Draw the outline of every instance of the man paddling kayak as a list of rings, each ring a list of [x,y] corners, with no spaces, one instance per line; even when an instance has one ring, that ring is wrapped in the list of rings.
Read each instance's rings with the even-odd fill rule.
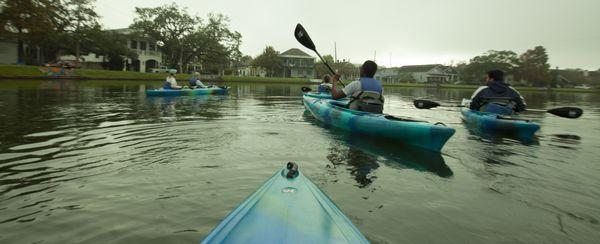
[[[197,88],[207,88],[208,86],[202,83],[200,79],[199,80],[199,75],[201,75],[197,72],[194,72],[194,73],[190,79],[189,81],[189,85],[192,89]]]
[[[368,112],[381,114],[383,110],[383,105],[384,101],[383,94],[383,88],[380,81],[373,78],[377,70],[377,65],[374,61],[366,60],[360,68],[360,79],[349,84],[341,90],[337,90],[337,82],[339,81],[340,75],[336,73],[332,78],[332,98],[337,100],[349,96],[351,100],[348,107],[351,109]]]
[[[495,113],[505,115],[510,115],[516,112],[521,112],[526,110],[526,104],[522,96],[513,88],[508,84],[504,82],[504,73],[500,70],[491,70],[487,72],[486,82],[486,86],[479,87],[473,94],[469,108],[473,110]]]

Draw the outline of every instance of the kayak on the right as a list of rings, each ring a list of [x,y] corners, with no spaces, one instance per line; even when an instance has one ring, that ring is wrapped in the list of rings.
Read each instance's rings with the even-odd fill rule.
[[[461,112],[462,118],[468,125],[485,132],[498,132],[516,135],[520,138],[532,138],[535,133],[540,129],[540,125],[529,120],[519,118],[517,115],[502,115],[495,113],[477,111],[469,109],[469,105],[472,100],[466,99],[462,100]]]

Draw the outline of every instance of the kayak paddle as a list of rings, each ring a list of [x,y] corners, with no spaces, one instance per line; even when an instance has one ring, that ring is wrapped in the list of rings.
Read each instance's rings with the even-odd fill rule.
[[[579,118],[583,114],[583,110],[581,108],[573,107],[557,107],[559,108],[548,109],[550,110],[531,109],[527,109],[527,111],[542,112],[546,112],[560,117],[572,119]],[[441,106],[446,107],[466,107],[461,105],[443,105],[437,102],[421,99],[417,99],[413,101],[414,106],[419,109],[429,109]]]
[[[294,34],[295,37],[297,41],[305,47],[314,51],[329,70],[335,76],[335,72],[332,68],[323,58],[319,53],[316,48],[314,43],[307,32],[306,31],[301,24],[298,23],[295,29]],[[344,86],[346,86],[345,85],[340,78],[339,82]]]
[[[301,88],[302,92],[306,92],[304,93],[309,92],[313,91],[312,90],[311,88],[307,87],[303,87]]]

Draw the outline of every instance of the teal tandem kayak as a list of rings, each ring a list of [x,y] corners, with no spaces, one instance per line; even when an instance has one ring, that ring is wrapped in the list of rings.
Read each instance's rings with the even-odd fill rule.
[[[212,87],[211,88],[207,88],[185,89],[162,89],[146,90],[145,92],[147,96],[185,96],[202,95],[215,94],[220,95],[224,95],[228,93],[229,88],[227,87],[224,88],[220,87]]]
[[[462,104],[461,113],[463,121],[468,125],[484,132],[501,133],[505,133],[515,135],[519,138],[524,139],[532,138],[535,133],[540,129],[540,125],[531,121],[519,118],[518,116],[508,116],[491,113],[482,112],[478,111],[474,111],[468,108],[470,100],[466,99],[463,99]]]
[[[226,217],[201,243],[205,244],[214,243],[368,243],[368,241],[331,200],[316,186],[298,170],[296,163],[288,163],[286,168],[279,170],[256,191]]]
[[[325,124],[334,127],[350,132],[391,139],[404,144],[429,150],[439,152],[447,141],[456,131],[440,123],[434,124],[409,118],[402,118],[384,114],[377,114],[347,109],[348,100],[342,101],[327,99],[316,98],[308,95],[303,95],[303,101],[304,105],[316,119]]]

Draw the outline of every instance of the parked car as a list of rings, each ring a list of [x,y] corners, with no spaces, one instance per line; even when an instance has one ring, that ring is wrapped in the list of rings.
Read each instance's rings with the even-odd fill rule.
[[[161,66],[157,68],[152,68],[151,71],[153,73],[177,73],[177,69],[168,68],[165,66]]]

